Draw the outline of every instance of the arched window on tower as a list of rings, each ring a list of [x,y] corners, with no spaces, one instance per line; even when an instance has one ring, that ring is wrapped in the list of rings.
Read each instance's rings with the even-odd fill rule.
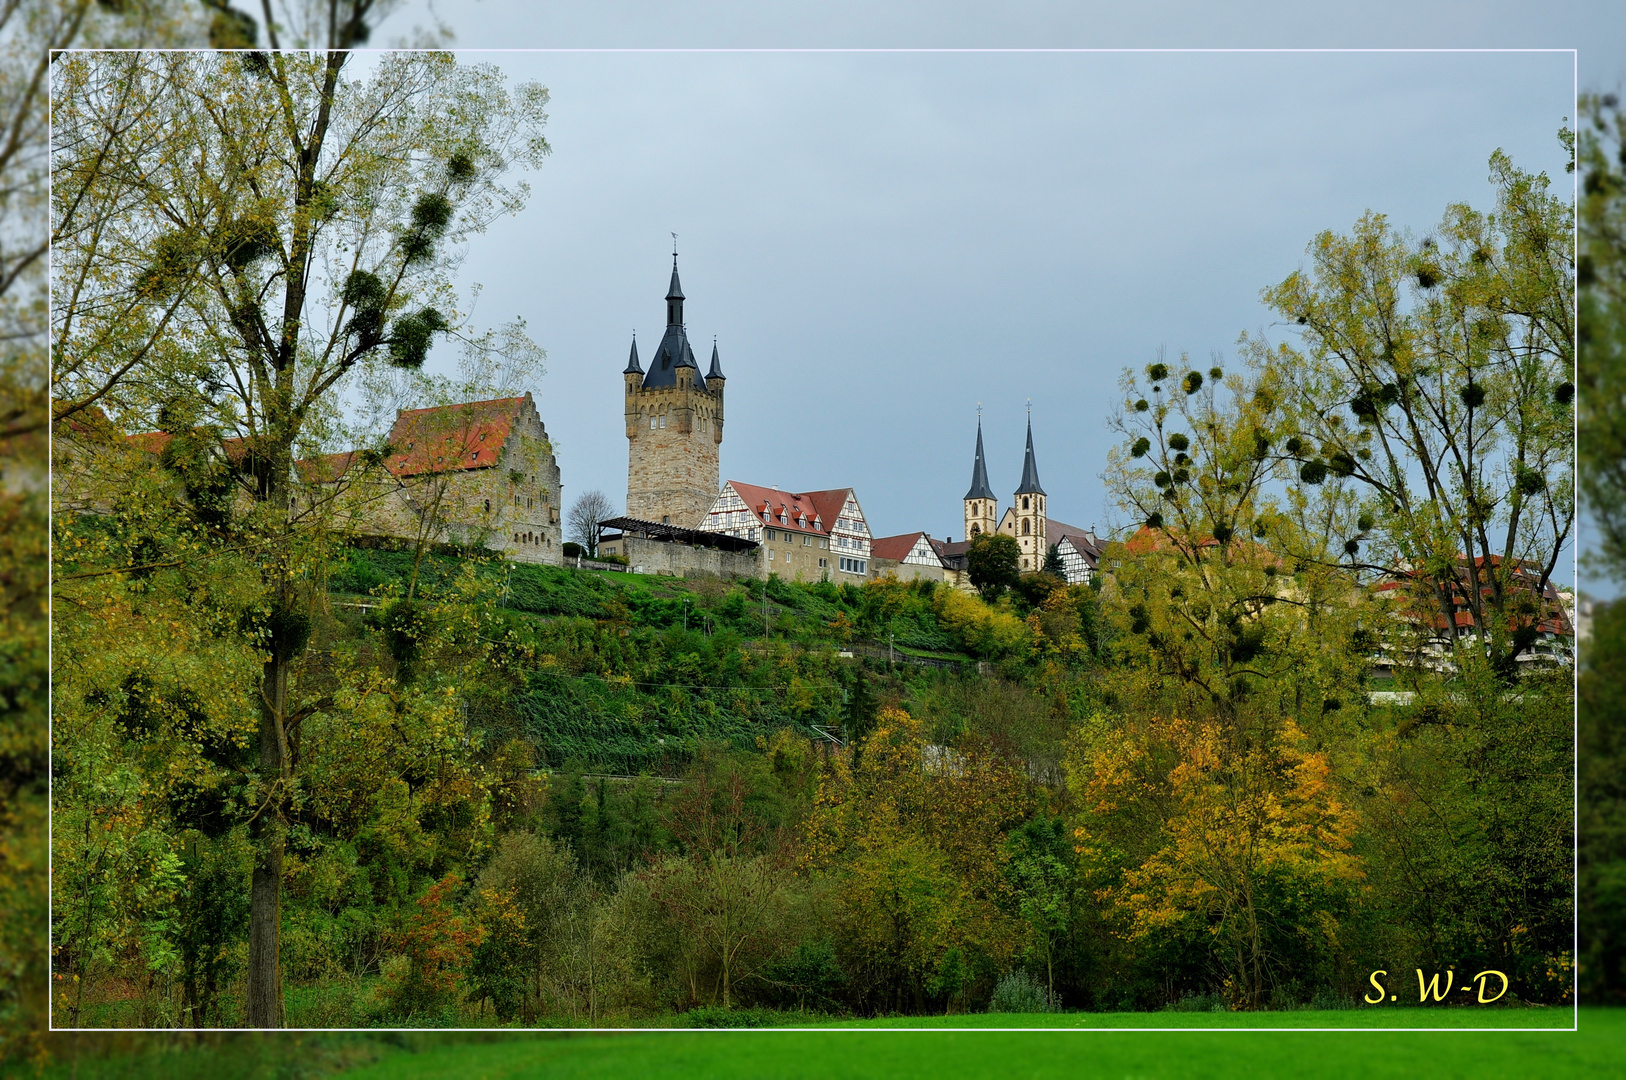
[[[1026,510],[1030,509],[1030,501],[1028,496],[1023,496],[1022,507],[1025,511]]]
[[[1031,519],[1024,519],[1022,529],[1024,535],[1027,535],[1031,533]]]
[[[972,526],[972,536],[974,537],[981,534],[980,525],[974,524]]]

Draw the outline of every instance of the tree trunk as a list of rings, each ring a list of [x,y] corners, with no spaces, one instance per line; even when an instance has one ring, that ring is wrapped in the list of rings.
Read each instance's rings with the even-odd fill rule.
[[[247,1025],[251,1028],[273,1028],[282,1026],[280,970],[280,895],[285,839],[283,812],[288,765],[283,724],[288,661],[280,641],[273,641],[263,680],[259,737],[261,779],[268,789],[250,830],[256,851],[251,890],[249,958],[247,973]],[[285,608],[285,598],[278,601]]]

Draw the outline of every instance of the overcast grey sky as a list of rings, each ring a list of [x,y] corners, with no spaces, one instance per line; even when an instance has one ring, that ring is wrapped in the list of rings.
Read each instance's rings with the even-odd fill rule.
[[[529,209],[472,242],[463,276],[485,288],[475,317],[492,325],[520,314],[550,357],[537,402],[557,446],[567,501],[590,487],[624,499],[626,462],[620,371],[635,327],[647,356],[662,329],[672,230],[678,232],[691,342],[704,354],[716,334],[729,380],[722,477],[796,490],[854,486],[877,536],[918,529],[958,537],[980,400],[992,483],[1006,500],[1020,477],[1025,400],[1032,398],[1036,450],[1053,517],[1083,526],[1117,523],[1100,481],[1119,370],[1148,363],[1158,349],[1231,359],[1241,330],[1281,336],[1257,294],[1303,264],[1305,244],[1322,228],[1346,230],[1370,207],[1421,237],[1453,200],[1490,207],[1486,160],[1497,147],[1568,189],[1555,131],[1573,112],[1575,57],[1568,52],[1247,52],[1018,53],[578,51],[468,54],[550,87],[552,159],[533,178]],[[1299,15],[1225,20],[1167,5],[1146,8],[1162,25],[1109,21],[1090,27],[1063,5],[1033,5],[986,23],[966,5],[944,5],[935,21],[843,4],[767,22],[749,6],[595,5],[590,14],[489,0],[436,5],[461,47],[815,46],[1423,44],[1575,46],[1578,28],[1523,4],[1444,5],[1434,26],[1385,37],[1351,15],[1319,28]],[[1622,42],[1624,20],[1605,4],[1572,4],[1558,12],[1596,18],[1587,41]],[[423,13],[407,9],[389,19],[379,37],[403,34]]]

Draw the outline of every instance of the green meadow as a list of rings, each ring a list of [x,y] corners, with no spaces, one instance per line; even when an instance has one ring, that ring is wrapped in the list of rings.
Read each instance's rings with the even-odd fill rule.
[[[137,1036],[119,1052],[74,1054],[70,1042],[58,1041],[40,1080],[131,1080],[149,1077],[206,1080],[310,1080],[337,1075],[349,1080],[427,1080],[448,1076],[500,1080],[630,1077],[936,1078],[952,1076],[1048,1077],[1221,1078],[1258,1076],[1495,1078],[1620,1076],[1626,1054],[1626,1009],[1581,1009],[1577,1028],[1570,1009],[1337,1010],[1276,1013],[1138,1013],[994,1014],[839,1023],[820,1028],[604,1033],[465,1034],[403,1033],[204,1036],[204,1043],[188,1042],[188,1036]],[[1436,1030],[1371,1030],[1375,1023],[1401,1028],[1431,1023]]]

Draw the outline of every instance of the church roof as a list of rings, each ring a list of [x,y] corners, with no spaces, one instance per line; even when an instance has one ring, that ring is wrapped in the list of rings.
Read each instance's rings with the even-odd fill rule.
[[[980,417],[978,423],[976,448],[971,486],[964,498],[967,500],[976,499],[996,500],[996,497],[988,481],[985,463]]]
[[[1031,419],[1028,420],[1027,439],[1023,472],[1020,485],[1016,490],[1016,494],[1046,494],[1039,481],[1033,445],[1031,426]]]
[[[665,298],[669,300],[674,299],[686,299],[681,288],[676,260],[676,255],[674,252],[674,262],[671,280],[668,293]]]

